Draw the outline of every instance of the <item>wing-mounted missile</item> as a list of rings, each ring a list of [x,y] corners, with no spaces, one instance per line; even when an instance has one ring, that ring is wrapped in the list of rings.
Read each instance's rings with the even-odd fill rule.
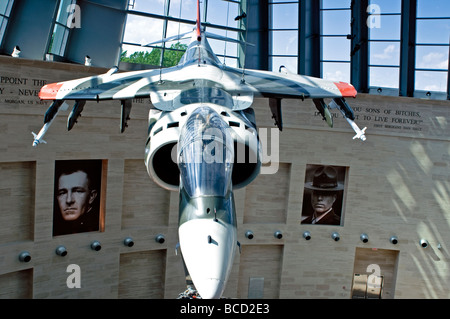
[[[49,122],[50,121],[55,117],[58,112],[60,107],[64,101],[62,100],[55,100],[50,106],[47,110],[44,116],[44,124]]]
[[[275,121],[275,125],[279,128],[280,131],[282,131],[282,126],[283,126],[282,122],[281,103],[281,98],[269,98],[269,106],[272,113],[272,117]]]
[[[44,126],[39,133],[37,134],[33,132],[31,132],[34,138],[32,146],[33,145],[34,147],[41,143],[47,144],[47,142],[46,141],[42,139],[43,138],[38,136],[40,135],[44,135],[46,131],[41,134],[42,133],[40,132],[44,130]]]
[[[322,116],[323,120],[325,120],[329,126],[330,127],[332,128],[333,126],[333,119],[330,111],[323,99],[313,99],[313,101],[317,109]]]
[[[334,98],[332,102],[330,104],[330,108],[338,108],[345,117],[354,121],[355,119],[354,113],[350,106],[347,104],[344,98]]]
[[[364,129],[359,129],[358,125],[353,121],[347,118],[346,119],[347,121],[351,126],[356,133],[356,135],[352,138],[354,139],[358,139],[356,138],[363,140],[361,141],[365,141],[366,139],[365,132],[367,128],[367,127],[362,128]]]
[[[367,140],[366,139],[365,132],[367,128],[367,127],[360,129],[356,123],[354,121],[355,118],[353,110],[351,108],[346,102],[344,98],[336,98],[330,103],[329,108],[337,108],[342,114],[355,132],[357,134],[352,138],[355,139],[360,139],[363,141]]]
[[[68,130],[70,131],[77,122],[78,117],[80,116],[86,102],[85,100],[77,100],[75,103],[71,112],[69,115],[67,125]]]
[[[32,145],[35,147],[39,144],[43,143],[47,143],[43,138],[46,133],[48,130],[59,111],[64,101],[62,100],[54,100],[50,106],[47,110],[44,116],[44,124],[38,134],[31,132],[34,138],[33,143]]]
[[[130,118],[129,116],[131,111],[132,104],[132,100],[121,100],[121,116],[120,131],[122,134],[127,126],[128,128],[128,124],[127,123]]]

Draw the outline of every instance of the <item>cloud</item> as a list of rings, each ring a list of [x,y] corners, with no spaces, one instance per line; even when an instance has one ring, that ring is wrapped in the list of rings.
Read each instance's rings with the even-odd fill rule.
[[[426,85],[423,89],[427,91],[440,91],[442,90],[441,86],[435,84],[433,85]]]
[[[399,84],[399,68],[389,68],[379,67],[377,68],[371,68],[369,76],[369,82],[370,80],[369,86],[374,87],[398,88]]]
[[[140,17],[129,15],[127,19],[126,27],[125,31],[124,42],[128,42],[133,43],[144,45],[153,42],[161,40],[163,35],[162,33],[163,29],[163,20],[150,18]],[[193,26],[175,23],[169,23],[167,31],[167,37],[191,31]]]
[[[131,15],[128,15],[127,20],[125,32],[124,41],[139,44],[145,44],[162,39],[162,20],[147,18],[140,17]]]
[[[148,1],[136,1],[134,4],[134,10],[137,11],[147,12],[151,12],[155,11],[155,6],[161,8],[165,7],[164,6],[164,0],[153,0],[152,2]],[[157,4],[154,3],[157,2]]]
[[[331,81],[349,81],[343,71],[337,70],[338,71],[330,72],[326,72],[323,77],[325,79]]]
[[[447,88],[447,72],[425,71],[416,72],[415,87],[416,90],[436,91],[441,92],[445,92]]]
[[[421,61],[418,63],[418,67],[424,68],[437,69],[447,69],[448,67],[448,55],[447,57],[444,53],[436,52],[430,52],[422,57]]]
[[[391,44],[390,43],[383,51],[383,53],[378,54],[374,54],[374,57],[380,59],[385,60],[390,59],[393,57],[393,53],[397,52],[396,51],[396,49],[395,45]]]

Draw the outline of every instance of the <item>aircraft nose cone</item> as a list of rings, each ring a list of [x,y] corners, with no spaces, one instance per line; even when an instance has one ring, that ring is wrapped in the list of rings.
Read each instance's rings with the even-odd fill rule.
[[[224,282],[220,280],[213,278],[210,278],[195,282],[195,286],[202,299],[216,299],[220,298],[225,287],[224,286]]]
[[[221,223],[205,219],[195,219],[184,223],[179,228],[179,232],[180,246],[184,261],[195,287],[202,299],[215,299],[220,298],[224,291],[226,282],[232,267],[237,240],[236,229],[234,226]]]

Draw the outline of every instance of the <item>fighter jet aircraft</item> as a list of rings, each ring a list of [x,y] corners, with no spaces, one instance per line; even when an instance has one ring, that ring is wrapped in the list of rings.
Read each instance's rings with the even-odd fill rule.
[[[233,190],[244,187],[254,180],[260,172],[262,158],[261,149],[252,103],[255,97],[268,98],[275,123],[282,131],[281,99],[312,99],[316,107],[330,126],[333,124],[328,105],[323,100],[327,98],[334,101],[333,107],[337,107],[355,130],[361,140],[365,140],[364,131],[359,130],[354,122],[354,112],[344,99],[356,96],[357,92],[351,84],[293,74],[283,68],[278,72],[233,68],[221,63],[208,44],[207,36],[217,37],[206,32],[200,22],[200,4],[197,0],[197,24],[190,35],[191,40],[179,64],[173,67],[143,71],[119,72],[115,67],[105,74],[45,85],[40,89],[39,98],[53,101],[44,116],[44,133],[56,115],[63,101],[76,101],[68,119],[68,130],[72,128],[87,101],[119,100],[122,106],[121,123],[121,133],[125,130],[132,105],[132,99],[150,97],[152,104],[149,114],[149,132],[145,149],[145,163],[149,175],[158,185],[169,190],[179,191],[179,245],[185,266],[201,298],[221,298],[232,267],[237,245],[236,217]],[[37,146],[45,134],[38,134],[33,144]]]

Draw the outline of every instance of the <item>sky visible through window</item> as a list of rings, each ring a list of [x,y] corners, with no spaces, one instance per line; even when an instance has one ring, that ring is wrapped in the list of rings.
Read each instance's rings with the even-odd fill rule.
[[[415,90],[446,92],[448,72],[450,31],[450,0],[417,0],[416,39]],[[369,28],[369,87],[399,88],[401,21],[401,0],[369,0],[373,15],[372,24]],[[322,78],[350,82],[350,62],[351,42],[346,36],[351,33],[350,26],[351,17],[350,6],[351,0],[322,0],[321,13],[322,22],[321,31],[321,40],[322,52],[318,52],[321,60]],[[285,65],[293,72],[297,72],[298,40],[298,1],[269,0],[271,19],[269,23],[271,49],[269,53],[272,71],[277,71],[280,65]],[[163,20],[137,15],[129,14],[124,35],[124,43],[145,44],[162,39]],[[239,14],[239,5],[236,1],[208,0],[207,21],[211,24],[238,28],[238,24],[233,18]],[[196,0],[171,0],[169,13],[171,17],[196,21]],[[225,45],[222,41],[210,40],[211,45],[218,56],[229,65],[236,66],[237,46],[229,43]],[[130,12],[137,11],[164,15],[164,0],[155,0],[149,1],[135,0]],[[192,30],[193,25],[170,21],[168,24],[167,37]],[[237,33],[227,30],[208,27],[208,31],[237,39]],[[142,47],[124,44],[123,49],[129,52],[142,51]]]
[[[143,48],[138,45],[146,44],[161,40],[163,36],[163,20],[161,19],[132,14],[128,14],[127,19],[123,42],[128,44],[123,45],[122,50],[127,52],[127,56],[137,51],[151,51],[153,48]],[[229,2],[221,0],[208,0],[208,7],[206,21],[214,25],[225,26],[236,29],[239,25],[234,19],[239,13],[239,4],[236,2]],[[171,0],[169,8],[169,16],[176,19],[195,21],[197,16],[197,0]],[[237,45],[232,43],[209,39],[209,43],[222,63],[236,67],[237,63],[238,49]],[[164,15],[164,0],[154,0],[150,1],[136,0],[133,7],[130,7],[130,11],[150,13],[160,15]],[[195,26],[193,24],[181,23],[177,21],[168,21],[166,37],[174,36],[180,34],[192,31]],[[218,29],[208,25],[208,32],[237,39],[239,35],[234,31],[225,29]],[[190,39],[184,39],[179,41],[183,44],[187,44]],[[203,22],[203,7],[201,13]],[[170,48],[170,42],[165,46]]]

